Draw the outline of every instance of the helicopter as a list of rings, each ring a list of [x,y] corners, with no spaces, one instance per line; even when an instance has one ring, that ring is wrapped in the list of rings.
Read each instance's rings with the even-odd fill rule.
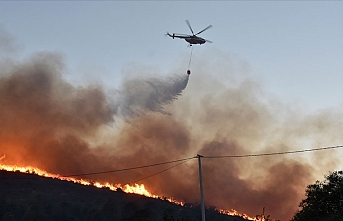
[[[189,46],[192,46],[194,44],[201,44],[207,43],[205,42],[212,43],[212,41],[207,40],[197,36],[199,34],[203,32],[212,27],[212,25],[207,26],[206,28],[199,32],[195,34],[194,33],[192,29],[189,21],[187,20],[185,20],[193,35],[178,34],[172,33],[174,34],[170,34],[168,31],[167,34],[168,36],[174,38],[172,39],[176,38],[185,39],[189,44]]]

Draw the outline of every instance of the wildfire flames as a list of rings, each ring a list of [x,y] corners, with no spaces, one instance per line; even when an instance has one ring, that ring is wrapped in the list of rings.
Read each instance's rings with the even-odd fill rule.
[[[100,182],[74,178],[72,177],[65,177],[58,174],[53,174],[35,167],[27,166],[23,167],[23,166],[8,165],[0,164],[0,170],[3,170],[13,172],[19,172],[23,173],[34,174],[45,177],[68,181],[88,186],[94,186],[98,188],[109,188],[110,190],[115,191],[119,188],[126,193],[132,193],[142,195],[153,198],[161,198],[159,195],[155,195],[150,192],[145,188],[144,184],[136,184],[132,185],[124,184],[126,185],[117,184],[113,184],[106,182],[104,183]],[[246,219],[253,220],[257,220],[250,217],[245,214],[241,214],[237,212],[237,211],[233,209],[229,210],[220,209],[219,212],[223,214],[235,216],[240,216]],[[170,197],[171,198],[164,198],[170,202],[183,206],[184,202],[176,200]]]
[[[24,173],[34,174],[45,177],[52,178],[69,181],[72,182],[84,185],[93,186],[94,186],[98,188],[108,188],[112,190],[113,191],[115,191],[119,188],[123,190],[124,192],[128,193],[132,193],[142,195],[153,198],[158,198],[159,196],[151,194],[147,189],[146,191],[144,184],[136,184],[132,186],[128,185],[129,184],[124,185],[118,184],[113,184],[106,182],[104,183],[91,181],[89,180],[73,178],[74,177],[66,177],[55,174],[50,173],[41,169],[29,166],[23,167],[11,165],[6,165],[0,164],[0,170],[3,170],[15,172],[18,171]],[[173,200],[170,197],[169,201],[175,203],[183,205],[181,204],[183,203]]]

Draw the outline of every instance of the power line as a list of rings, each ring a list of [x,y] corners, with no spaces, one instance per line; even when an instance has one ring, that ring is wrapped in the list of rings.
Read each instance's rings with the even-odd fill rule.
[[[164,172],[175,167],[192,159],[198,158],[195,156],[193,157],[192,157],[176,160],[146,165],[134,167],[119,169],[115,170],[103,171],[87,173],[77,174],[66,175],[62,177],[71,177],[93,175],[111,173],[126,171],[137,169],[146,168],[156,166],[169,164],[178,162],[182,162],[180,163],[171,167],[156,173],[148,176],[141,179],[140,180],[149,178],[150,177]],[[343,145],[338,145],[340,146],[335,146],[325,147],[310,149],[300,150],[290,151],[280,152],[266,153],[254,154],[238,155],[234,155],[212,156],[203,156],[203,158],[213,159],[220,158],[235,158],[256,157],[268,156],[279,155],[291,154],[309,152],[324,150],[335,149],[342,148],[343,146]]]
[[[237,155],[233,155],[215,156],[203,156],[203,158],[238,158],[253,157],[268,156],[279,155],[290,154],[299,153],[316,151],[332,149],[342,148],[343,146],[343,145],[341,145],[337,146],[325,147],[311,149],[299,150],[291,151],[279,152],[267,153],[255,154]]]
[[[114,170],[105,171],[95,172],[87,173],[77,174],[67,175],[63,177],[66,177],[78,176],[95,175],[100,174],[113,173],[118,172],[131,170],[144,168],[156,166],[168,164],[178,162],[191,160],[190,159],[196,158],[196,155],[195,157],[191,157],[177,160],[165,162],[153,164],[141,166],[126,168]]]
[[[324,147],[318,148],[301,150],[289,151],[281,152],[265,153],[255,154],[237,155],[233,155],[213,156],[203,156],[203,158],[215,159],[216,158],[235,158],[256,157],[266,156],[281,155],[290,154],[308,152],[324,150],[342,148],[343,144],[339,146]],[[162,165],[178,162],[187,161],[198,157],[196,156],[192,157],[177,160],[159,163],[141,166],[126,168],[114,170],[96,172],[77,174],[68,175],[65,177],[72,176],[81,176],[94,175],[101,174],[112,173],[131,170],[144,168]],[[158,174],[164,172],[164,171],[163,171],[156,173]],[[154,174],[150,176],[157,175],[155,174]],[[174,167],[174,166],[170,168],[170,169]],[[147,178],[151,176],[146,177]]]
[[[187,162],[192,159],[194,159],[194,157],[192,158],[190,158],[185,161],[184,161],[173,166],[158,172],[145,177],[139,179],[128,183],[126,184],[135,183],[142,180],[146,179],[159,174],[171,169],[176,167]]]

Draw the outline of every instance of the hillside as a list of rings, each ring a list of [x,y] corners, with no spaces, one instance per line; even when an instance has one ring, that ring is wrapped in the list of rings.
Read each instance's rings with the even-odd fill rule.
[[[23,220],[47,220],[51,221],[70,220],[74,221],[79,220],[88,220],[105,221],[109,220],[130,221],[178,220],[186,221],[201,220],[201,214],[199,205],[189,204],[182,206],[171,203],[167,200],[150,198],[135,194],[128,194],[121,191],[112,191],[106,188],[99,189],[93,186],[86,186],[56,179],[43,177],[33,174],[26,174],[18,172],[14,172],[0,171],[0,220],[14,220],[18,221]],[[244,221],[245,219],[235,216],[229,216],[218,213],[214,208],[206,208],[206,220],[237,221]]]

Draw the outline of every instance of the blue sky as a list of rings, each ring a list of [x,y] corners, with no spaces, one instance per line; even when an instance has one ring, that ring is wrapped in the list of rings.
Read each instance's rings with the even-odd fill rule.
[[[206,56],[206,50],[217,49],[246,61],[250,67],[250,74],[259,79],[265,90],[287,101],[303,102],[312,110],[342,105],[342,88],[340,83],[343,79],[343,40],[342,36],[343,18],[342,12],[343,3],[339,1],[274,1],[226,1],[210,2],[178,1],[174,2],[138,1],[127,2],[121,1],[81,2],[77,1],[49,2],[38,1],[28,2],[20,2],[1,1],[0,6],[0,27],[13,36],[18,47],[20,56],[24,57],[38,51],[55,51],[63,53],[69,68],[68,77],[79,83],[88,78],[115,87],[121,80],[123,67],[136,63],[155,67],[161,71],[161,75],[165,74],[176,64],[180,65],[181,59],[186,59],[189,52],[186,42],[180,39],[174,40],[164,36],[166,31],[186,34],[191,33],[183,20],[189,19],[194,30],[199,31],[211,23],[214,27],[200,35],[214,42],[196,47],[194,52]]]
[[[56,51],[64,54],[68,69],[67,78],[73,79],[75,83],[82,82],[87,79],[99,81],[106,85],[116,87],[122,78],[122,69],[129,64],[136,63],[157,68],[161,75],[167,74],[172,67],[188,59],[189,49],[186,42],[180,39],[174,40],[164,36],[166,31],[186,34],[191,33],[183,20],[189,19],[194,30],[198,32],[211,23],[214,27],[200,35],[205,38],[214,42],[196,47],[193,54],[201,55],[206,59],[211,60],[206,54],[206,50],[217,49],[229,55],[237,56],[249,64],[251,74],[260,80],[265,90],[287,101],[302,103],[308,108],[315,110],[342,105],[342,90],[341,83],[343,79],[343,40],[342,36],[343,18],[342,12],[343,2],[337,1],[242,1],[202,1],[198,2],[190,1],[134,1],[130,2],[120,1],[83,2],[77,1],[50,2],[37,1],[19,2],[3,1],[0,4],[0,27],[13,37],[18,48],[17,55],[23,58],[38,51]]]

